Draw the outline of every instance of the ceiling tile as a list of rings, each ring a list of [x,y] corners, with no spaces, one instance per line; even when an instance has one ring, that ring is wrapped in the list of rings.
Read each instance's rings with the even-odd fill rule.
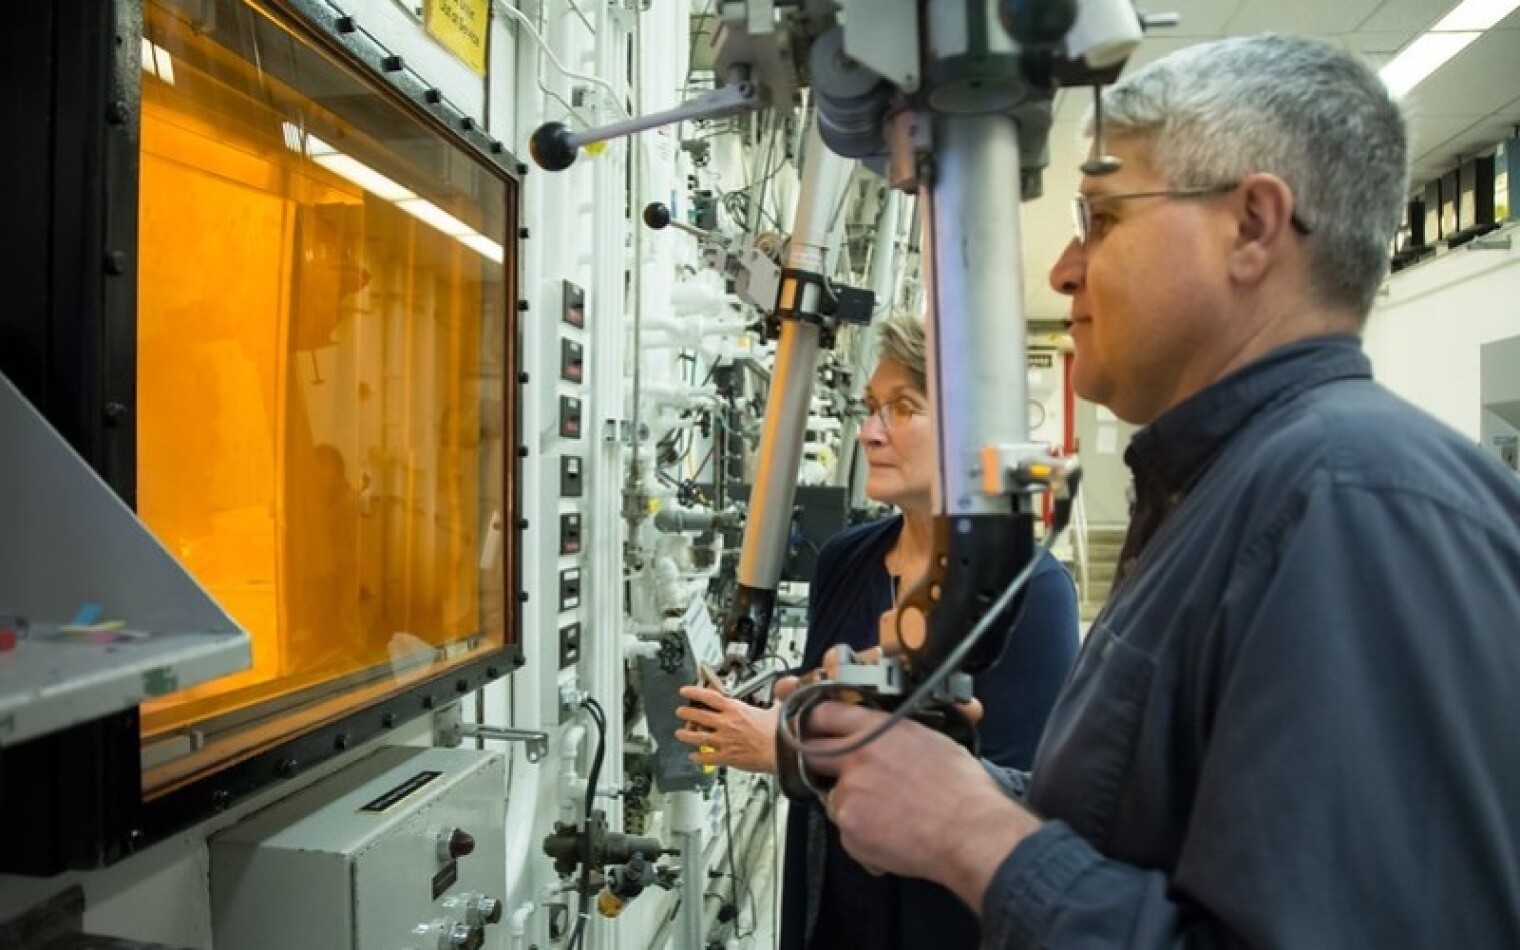
[[[1331,3],[1324,0],[1253,0],[1242,5],[1226,26],[1230,34],[1249,34],[1272,31],[1309,35],[1331,36],[1355,31],[1380,5],[1380,0],[1337,0]]]
[[[1484,116],[1429,116],[1414,124],[1410,151],[1416,163],[1435,161],[1450,165],[1454,158],[1447,144],[1484,120]]]
[[[1456,4],[1456,0],[1385,0],[1365,20],[1355,28],[1359,31],[1404,33],[1411,37],[1430,28]]]
[[[1378,31],[1361,31],[1336,37],[1342,47],[1361,56],[1371,68],[1380,69],[1385,65],[1406,45],[1418,35],[1418,31],[1400,32]]]
[[[1147,35],[1135,53],[1127,62],[1124,69],[1124,75],[1132,74],[1144,66],[1180,49],[1219,37],[1213,36],[1186,35],[1169,30],[1157,30]]]
[[[1407,112],[1417,120],[1426,116],[1453,115],[1486,115],[1502,107],[1512,99],[1520,88],[1520,30],[1491,30],[1410,92],[1404,100]]]
[[[1222,35],[1226,25],[1241,7],[1246,6],[1251,0],[1153,0],[1142,5],[1142,12],[1159,13],[1177,13],[1181,19],[1179,25],[1166,31],[1158,31],[1153,35],[1163,36],[1169,33],[1180,36],[1202,37]]]
[[[1470,122],[1465,126],[1440,139],[1432,139],[1427,147],[1415,153],[1410,181],[1417,186],[1449,170],[1462,159],[1490,151],[1500,141],[1515,135],[1516,126],[1520,124],[1520,102],[1510,108]]]

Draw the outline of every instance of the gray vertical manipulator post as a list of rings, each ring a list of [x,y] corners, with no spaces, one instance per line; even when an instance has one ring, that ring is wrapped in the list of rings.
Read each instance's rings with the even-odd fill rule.
[[[1008,459],[1028,450],[1026,330],[1020,224],[1022,181],[1037,182],[1044,155],[1053,86],[1028,67],[1029,50],[999,23],[996,4],[983,0],[930,0],[923,7],[923,89],[918,100],[927,135],[916,147],[913,162],[922,215],[929,381],[938,449],[934,504],[934,548],[928,576],[902,598],[896,629],[909,681],[920,681],[939,668],[1033,554],[1033,498],[1007,491],[1002,475]],[[961,666],[969,673],[988,666],[1002,653],[1002,636],[985,636]],[[1054,38],[1064,31],[1058,22],[1039,22]]]

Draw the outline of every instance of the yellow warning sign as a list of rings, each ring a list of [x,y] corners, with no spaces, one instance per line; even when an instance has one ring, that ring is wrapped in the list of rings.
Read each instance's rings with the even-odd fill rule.
[[[489,31],[489,0],[426,0],[424,21],[427,32],[478,74],[484,76],[486,72],[487,43]]]

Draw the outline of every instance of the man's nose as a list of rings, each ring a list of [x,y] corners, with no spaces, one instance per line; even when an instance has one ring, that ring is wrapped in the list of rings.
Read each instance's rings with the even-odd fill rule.
[[[1072,237],[1051,269],[1049,279],[1050,286],[1057,292],[1069,296],[1074,295],[1082,286],[1085,276],[1085,249],[1079,239]]]

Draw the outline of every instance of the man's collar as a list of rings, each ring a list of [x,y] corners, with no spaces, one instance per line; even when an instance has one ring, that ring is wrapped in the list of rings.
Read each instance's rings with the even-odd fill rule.
[[[1337,378],[1371,378],[1371,367],[1358,338],[1350,334],[1314,337],[1280,346],[1186,399],[1134,435],[1124,459],[1139,480],[1154,481],[1154,487],[1168,494],[1186,489],[1223,443],[1261,409]]]

